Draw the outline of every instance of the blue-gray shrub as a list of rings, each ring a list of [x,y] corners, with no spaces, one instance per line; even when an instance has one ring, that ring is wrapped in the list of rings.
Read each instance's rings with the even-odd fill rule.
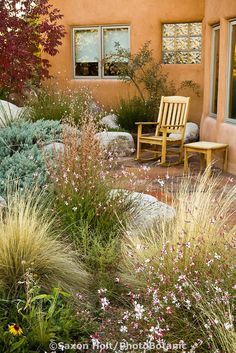
[[[8,127],[0,129],[0,194],[4,195],[7,188],[16,182],[18,186],[22,188],[33,187],[36,183],[41,186],[46,182],[45,163],[40,147],[42,144],[60,140],[61,130],[61,126],[59,122],[55,121],[38,121],[34,123],[33,122],[19,121]]]

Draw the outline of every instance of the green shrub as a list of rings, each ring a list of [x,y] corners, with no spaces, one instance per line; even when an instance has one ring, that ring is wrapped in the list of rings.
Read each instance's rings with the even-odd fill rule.
[[[128,100],[122,99],[121,99],[118,107],[116,111],[116,114],[118,117],[117,121],[121,128],[125,129],[125,130],[133,132],[137,130],[137,127],[135,126],[135,122],[142,121],[153,121],[157,120],[147,103],[142,100],[142,99],[138,97],[134,97]]]
[[[92,111],[94,103],[91,94],[86,90],[73,90],[69,89],[61,90],[57,88],[48,86],[49,87],[41,87],[38,91],[36,95],[29,100],[28,105],[31,111],[30,117],[33,121],[42,120],[53,120],[62,121],[67,118],[71,119],[78,125],[86,114]],[[98,112],[94,112],[95,116]]]
[[[153,55],[153,51],[150,47],[150,42],[146,42],[137,52],[133,54],[117,45],[116,61],[117,73],[120,79],[125,82],[134,86],[142,103],[143,107],[147,106],[150,114],[150,118],[159,116],[158,115],[161,97],[162,96],[176,95],[185,91],[189,92],[190,91],[199,96],[199,85],[193,81],[189,80],[182,81],[177,87],[175,82],[169,78],[169,75],[161,63],[157,61]],[[130,127],[133,128],[133,120]],[[133,103],[134,107],[137,104]],[[142,113],[142,108],[140,108],[140,109]],[[127,116],[127,121],[129,117]]]

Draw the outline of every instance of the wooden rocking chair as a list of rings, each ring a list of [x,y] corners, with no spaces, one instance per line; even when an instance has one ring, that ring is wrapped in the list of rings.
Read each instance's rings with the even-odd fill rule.
[[[166,162],[167,151],[173,154],[179,154],[179,159],[177,163],[181,163],[183,160],[183,150],[185,130],[189,112],[190,97],[174,96],[169,96],[167,97],[162,97],[157,122],[137,122],[138,127],[137,146],[137,160],[144,162],[161,158],[161,164],[165,166]],[[156,126],[154,134],[143,134],[142,129],[143,125],[152,125]],[[144,159],[141,158],[141,151],[150,151],[154,153],[154,158]],[[142,144],[155,145],[155,150],[147,149],[141,149]],[[175,148],[169,149],[170,146]],[[158,150],[158,145],[161,148]],[[173,133],[173,136],[169,135]]]

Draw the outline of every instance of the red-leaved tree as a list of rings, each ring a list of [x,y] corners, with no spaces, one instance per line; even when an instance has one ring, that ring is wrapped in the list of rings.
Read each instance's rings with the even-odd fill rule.
[[[49,0],[0,0],[0,88],[5,89],[9,92],[21,92],[30,83],[35,83],[41,80],[49,77],[49,69],[50,65],[49,60],[42,58],[42,54],[46,53],[52,56],[56,55],[61,44],[61,40],[65,34],[64,26],[60,25],[58,22],[62,17],[58,9],[54,8],[49,2]]]

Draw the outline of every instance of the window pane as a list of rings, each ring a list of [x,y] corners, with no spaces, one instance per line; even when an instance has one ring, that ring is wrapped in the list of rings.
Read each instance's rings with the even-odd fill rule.
[[[105,61],[104,66],[104,76],[117,76],[117,69],[118,71],[117,64],[118,60],[119,60],[116,55],[117,51],[117,47],[116,47],[119,43],[119,46],[123,49],[129,50],[129,41],[128,28],[110,28],[108,29],[104,29],[103,32],[103,53]]]
[[[201,62],[201,23],[185,23],[167,24],[163,24],[163,40],[162,45],[163,63],[168,64],[174,64],[172,63],[181,64],[197,64]],[[173,54],[169,55],[170,51]]]
[[[219,44],[220,34],[220,30],[219,28],[217,29],[213,29],[212,53],[211,66],[212,64],[211,91],[211,113],[217,114],[218,93],[218,89],[219,69]]]
[[[236,119],[236,25],[233,25],[232,30],[232,36],[231,57],[230,76],[230,86],[229,105],[229,118]]]
[[[75,76],[99,76],[99,33],[98,29],[87,29],[85,30],[76,30],[75,33]]]

